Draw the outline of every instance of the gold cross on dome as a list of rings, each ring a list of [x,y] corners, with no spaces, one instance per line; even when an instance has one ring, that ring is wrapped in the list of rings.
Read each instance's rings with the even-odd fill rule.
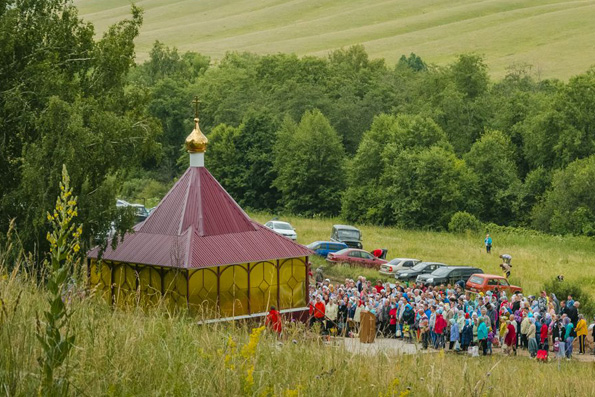
[[[198,118],[198,111],[199,105],[201,102],[198,98],[198,96],[195,96],[193,101],[191,102],[194,104],[195,110],[195,118]]]

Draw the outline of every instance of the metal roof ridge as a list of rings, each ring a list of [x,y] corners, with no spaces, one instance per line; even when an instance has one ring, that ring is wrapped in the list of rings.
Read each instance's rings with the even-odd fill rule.
[[[182,206],[182,212],[180,218],[180,223],[178,227],[178,236],[182,235],[185,231],[182,230],[182,229],[184,225],[184,220],[187,208],[188,199],[191,185],[192,185],[191,180],[192,176],[191,173],[192,167],[191,167],[184,173],[184,177],[188,174],[189,174],[190,182],[186,184],[186,189]],[[167,195],[162,200],[161,202],[164,202]],[[174,188],[173,187],[170,191],[170,192],[174,190]],[[183,179],[181,177],[180,181]]]
[[[254,221],[250,217],[236,201],[223,187],[219,182],[210,172],[205,166],[200,169],[204,169],[209,177],[215,182],[217,186],[231,202],[232,206],[232,210],[236,210],[237,214],[246,218],[251,225]]]

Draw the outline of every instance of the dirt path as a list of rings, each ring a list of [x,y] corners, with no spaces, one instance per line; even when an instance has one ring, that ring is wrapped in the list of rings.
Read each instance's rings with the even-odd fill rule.
[[[330,343],[338,347],[343,347],[348,351],[357,354],[373,355],[384,354],[390,355],[397,354],[411,354],[420,353],[425,354],[438,352],[438,350],[432,349],[423,350],[419,345],[405,342],[398,339],[378,338],[372,343],[360,343],[358,338],[337,338],[332,339]],[[572,360],[582,362],[595,362],[595,357],[591,350],[590,354],[580,355],[574,351]],[[530,358],[528,351],[519,349],[516,356]],[[499,348],[493,348],[493,355],[504,355],[503,351]],[[556,359],[553,353],[550,351],[550,360],[555,361]],[[454,352],[446,350],[447,354],[455,354]]]

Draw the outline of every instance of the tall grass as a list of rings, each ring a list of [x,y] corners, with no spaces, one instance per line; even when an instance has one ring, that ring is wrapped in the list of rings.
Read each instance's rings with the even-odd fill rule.
[[[233,324],[196,325],[195,319],[183,314],[172,315],[160,309],[144,311],[137,308],[113,309],[99,299],[89,297],[71,302],[74,312],[71,323],[77,342],[66,364],[72,393],[78,395],[191,395],[212,396],[265,395],[336,396],[406,395],[410,391],[412,395],[452,395],[525,396],[563,395],[586,396],[595,394],[595,366],[572,362],[540,364],[525,357],[505,357],[471,358],[440,354],[422,354],[411,356],[384,354],[370,356],[350,352],[340,343],[325,343],[299,326],[287,326],[287,337],[279,341],[274,335],[251,332],[257,325]],[[0,395],[36,395],[40,384],[40,370],[36,359],[41,353],[35,338],[35,316],[42,310],[45,292],[32,282],[14,276],[0,281],[0,289],[3,301],[0,330]]]

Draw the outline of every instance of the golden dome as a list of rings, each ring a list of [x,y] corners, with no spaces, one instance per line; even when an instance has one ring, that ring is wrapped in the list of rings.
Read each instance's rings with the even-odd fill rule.
[[[208,142],[207,138],[201,131],[199,127],[199,120],[197,116],[194,120],[195,122],[195,127],[191,134],[187,137],[185,141],[185,145],[187,152],[192,153],[205,153]]]

